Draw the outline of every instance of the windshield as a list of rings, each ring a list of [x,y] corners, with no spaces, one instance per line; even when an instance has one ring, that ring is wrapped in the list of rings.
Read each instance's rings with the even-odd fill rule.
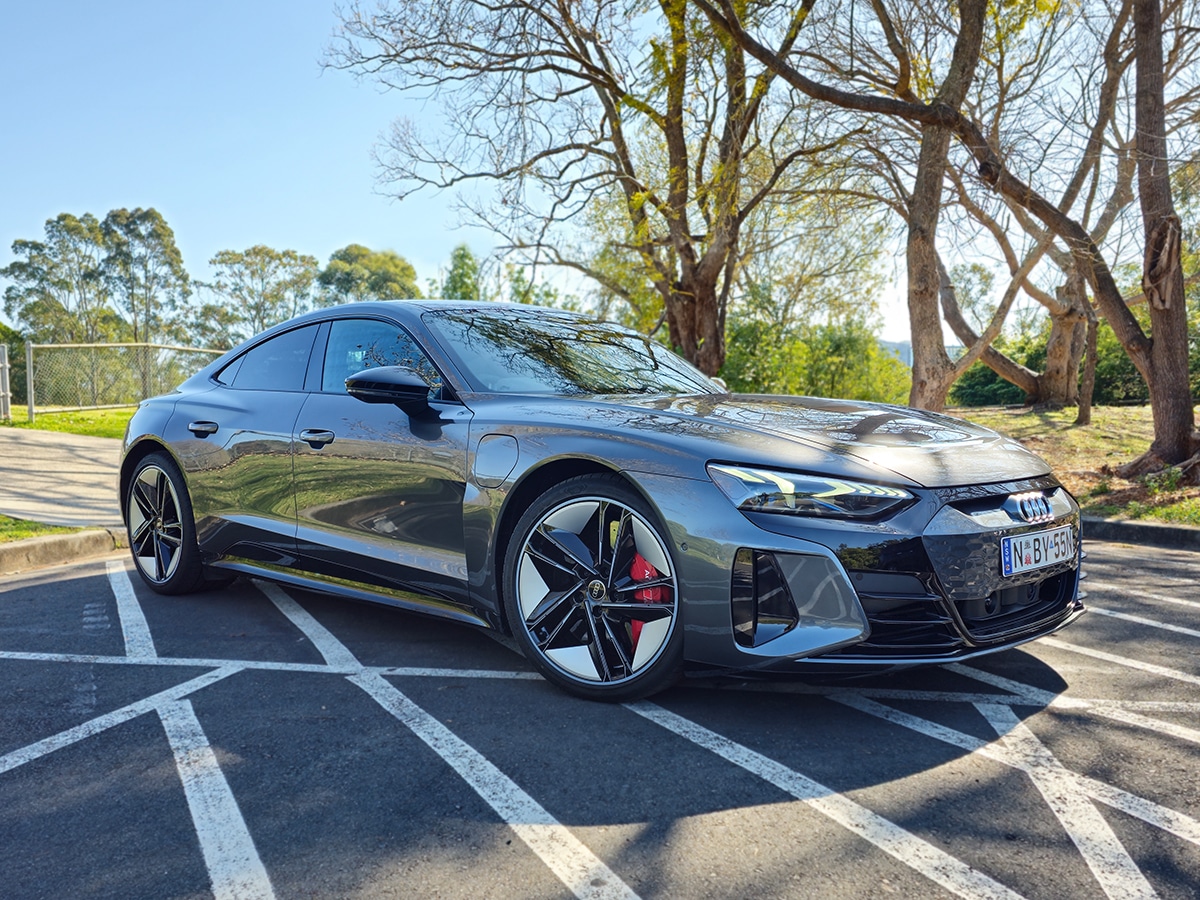
[[[649,338],[622,327],[545,309],[498,307],[494,309],[455,309],[426,312],[423,320],[479,391],[502,393],[595,394],[696,394],[721,393],[718,386],[689,364]]]

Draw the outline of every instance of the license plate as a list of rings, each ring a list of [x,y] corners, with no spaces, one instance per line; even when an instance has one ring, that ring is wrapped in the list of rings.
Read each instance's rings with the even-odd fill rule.
[[[1001,543],[1002,575],[1009,576],[1053,565],[1073,558],[1075,554],[1073,531],[1071,525],[1057,528],[1002,538]]]

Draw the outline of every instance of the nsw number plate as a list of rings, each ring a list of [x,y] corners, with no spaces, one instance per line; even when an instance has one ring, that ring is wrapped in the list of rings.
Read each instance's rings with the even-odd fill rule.
[[[1002,538],[1001,545],[1002,575],[1008,576],[1053,565],[1074,558],[1074,543],[1071,525],[1043,531]]]

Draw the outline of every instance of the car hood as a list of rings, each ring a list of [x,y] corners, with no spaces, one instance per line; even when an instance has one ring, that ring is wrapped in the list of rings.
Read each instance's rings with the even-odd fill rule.
[[[1009,438],[961,419],[903,407],[854,401],[784,396],[744,395],[716,395],[642,398],[621,398],[619,404],[631,411],[655,412],[659,416],[691,420],[711,443],[728,443],[732,462],[769,462],[781,466],[788,466],[788,453],[781,443],[799,443],[888,472],[925,487],[943,487],[1014,480],[1043,476],[1051,471],[1045,461]],[[746,433],[758,436],[749,446],[758,448],[754,459],[747,458]]]

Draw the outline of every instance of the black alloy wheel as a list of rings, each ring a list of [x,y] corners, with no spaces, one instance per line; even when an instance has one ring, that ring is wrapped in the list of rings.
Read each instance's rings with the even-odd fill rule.
[[[159,593],[172,595],[192,592],[205,586],[204,570],[196,542],[192,509],[183,478],[174,462],[164,453],[154,453],[142,460],[134,470],[126,497],[125,517],[132,555],[139,574],[150,588]]]
[[[634,700],[668,687],[678,679],[682,665],[682,642],[677,581],[668,542],[647,503],[617,475],[589,475],[570,479],[543,494],[522,516],[506,555],[504,596],[509,625],[527,657],[544,676],[567,691],[586,698],[616,701]]]

